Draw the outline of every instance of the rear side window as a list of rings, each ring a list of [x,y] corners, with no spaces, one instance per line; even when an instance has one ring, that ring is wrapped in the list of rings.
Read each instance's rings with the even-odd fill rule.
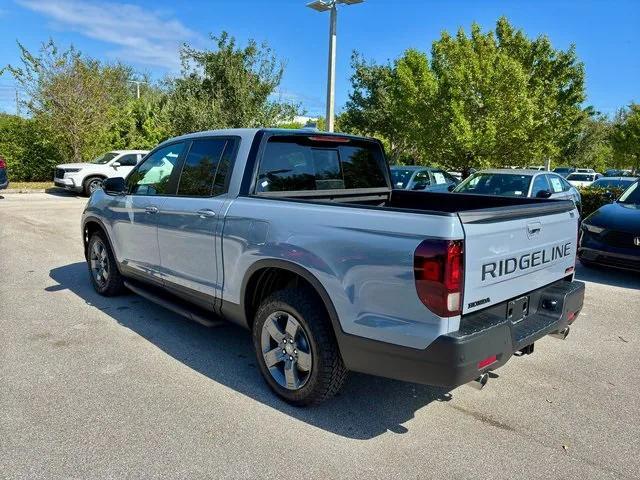
[[[211,196],[217,169],[227,143],[227,139],[217,139],[213,138],[193,141],[191,147],[183,165],[178,188],[178,195],[185,196],[194,196],[198,197]]]
[[[119,162],[121,166],[136,166],[137,164],[137,158],[138,158],[137,154],[126,154],[128,155],[124,155],[117,160],[117,162]]]
[[[260,163],[257,179],[256,192],[272,192],[387,188],[387,183],[384,172],[387,168],[381,149],[377,143],[364,140],[339,137],[321,136],[284,135],[268,138]]]

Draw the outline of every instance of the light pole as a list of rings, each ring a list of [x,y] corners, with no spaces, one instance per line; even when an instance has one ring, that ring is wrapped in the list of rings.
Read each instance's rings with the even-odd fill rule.
[[[320,12],[330,11],[329,51],[328,60],[327,94],[326,105],[326,126],[328,132],[334,132],[335,102],[335,80],[336,58],[336,49],[337,33],[336,29],[337,21],[337,4],[344,4],[351,5],[361,3],[365,0],[315,0],[307,4],[308,7]]]

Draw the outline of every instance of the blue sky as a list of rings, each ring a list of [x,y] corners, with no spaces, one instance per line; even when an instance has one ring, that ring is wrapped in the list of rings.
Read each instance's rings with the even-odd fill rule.
[[[326,79],[328,16],[305,7],[306,0],[193,0],[184,2],[161,0],[148,1],[56,0],[0,0],[0,66],[18,61],[18,49],[14,40],[19,40],[32,50],[51,36],[61,45],[73,44],[86,54],[107,60],[118,59],[158,78],[179,69],[177,50],[182,41],[198,46],[210,45],[208,34],[226,30],[242,42],[249,38],[268,42],[280,58],[286,62],[286,70],[280,93],[282,97],[299,101],[311,115],[323,113]],[[597,1],[593,0],[556,1],[536,0],[366,0],[364,4],[340,7],[338,22],[337,109],[348,99],[350,54],[355,48],[368,58],[381,62],[394,59],[409,46],[428,51],[442,30],[455,31],[461,26],[467,29],[474,20],[486,29],[492,28],[499,16],[506,15],[514,25],[525,30],[529,36],[548,35],[556,47],[565,48],[574,43],[587,71],[587,102],[608,115],[633,100],[640,101],[640,0]],[[0,110],[15,111],[13,79],[5,75],[0,80]]]

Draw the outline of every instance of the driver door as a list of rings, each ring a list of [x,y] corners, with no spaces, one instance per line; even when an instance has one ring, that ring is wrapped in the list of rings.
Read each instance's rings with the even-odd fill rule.
[[[114,238],[119,255],[120,266],[124,274],[155,283],[162,283],[160,271],[160,260],[157,230],[157,214],[168,199],[175,194],[179,172],[177,167],[185,149],[185,142],[177,142],[158,149],[148,155],[145,159],[127,178],[127,194],[118,198],[113,207],[115,220],[113,226],[115,233]]]

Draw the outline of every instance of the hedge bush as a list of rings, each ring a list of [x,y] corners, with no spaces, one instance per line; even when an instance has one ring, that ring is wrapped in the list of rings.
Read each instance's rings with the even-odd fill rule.
[[[52,181],[55,164],[64,163],[50,133],[45,131],[34,119],[27,119],[15,116],[0,114],[0,156],[4,157],[7,163],[8,173],[10,181]]]
[[[580,190],[582,201],[582,218],[585,218],[605,204],[611,203],[619,197],[624,192],[624,188],[609,188],[609,189],[593,187],[586,187],[578,189]]]

